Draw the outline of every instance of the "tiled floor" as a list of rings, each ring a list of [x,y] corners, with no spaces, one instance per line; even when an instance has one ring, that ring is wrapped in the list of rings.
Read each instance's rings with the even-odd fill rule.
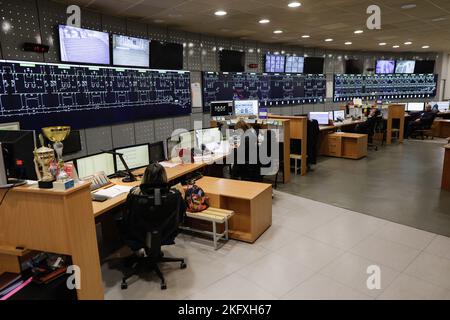
[[[213,250],[209,241],[185,235],[179,235],[176,246],[165,247],[166,255],[186,258],[188,266],[185,270],[178,269],[178,265],[164,265],[162,269],[167,281],[168,289],[161,292],[156,276],[150,275],[148,279],[136,279],[124,292],[120,288],[121,273],[106,265],[102,266],[107,299],[191,299],[198,300],[231,299],[373,299],[450,299],[450,239],[362,214],[276,191],[273,206],[273,226],[253,245],[234,241],[230,241],[218,251]],[[369,276],[367,268],[374,265],[381,269],[381,290],[368,290],[367,283]]]

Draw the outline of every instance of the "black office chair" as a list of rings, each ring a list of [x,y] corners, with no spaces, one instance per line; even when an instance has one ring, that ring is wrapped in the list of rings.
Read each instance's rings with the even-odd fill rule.
[[[165,290],[167,287],[164,277],[159,268],[157,263],[172,262],[179,262],[181,270],[186,268],[185,260],[181,258],[166,258],[161,250],[161,246],[166,245],[172,245],[178,233],[178,226],[185,215],[182,209],[184,206],[183,200],[179,193],[171,190],[166,187],[157,188],[143,185],[141,185],[142,195],[134,194],[131,191],[126,201],[127,212],[120,221],[120,227],[125,243],[134,253],[132,256],[125,258],[125,269],[123,276],[121,287],[123,290],[128,288],[127,280],[133,276],[138,275],[142,272],[154,271],[161,280],[161,289]]]
[[[368,147],[369,149],[373,149],[376,151],[378,151],[378,145],[374,144],[373,139],[376,132],[376,130],[380,117],[382,120],[382,117],[378,116],[377,116],[368,123],[367,131],[368,137]]]
[[[260,157],[260,151],[258,154],[258,161],[261,170],[266,169],[271,169],[275,165],[277,165],[275,172],[271,174],[263,176],[275,176],[274,184],[273,185],[274,189],[277,189],[278,185],[278,177],[281,171],[283,175],[283,181],[284,179],[284,149],[276,140],[276,136],[272,130],[263,130],[263,142],[261,147],[260,145],[260,149],[262,149],[261,153],[265,155],[269,159],[264,159],[264,162]],[[275,155],[272,149],[272,145],[276,145],[279,149],[278,154],[278,159],[274,159]]]
[[[432,129],[434,121],[437,116],[435,113],[432,118],[426,121],[423,121],[423,124],[411,133],[411,137],[416,138],[420,136],[423,141],[426,137],[431,137],[433,140],[434,138]]]

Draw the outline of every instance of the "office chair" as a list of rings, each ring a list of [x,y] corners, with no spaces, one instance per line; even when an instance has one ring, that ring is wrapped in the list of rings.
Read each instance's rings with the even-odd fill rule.
[[[378,117],[369,123],[369,125],[367,129],[368,139],[368,147],[369,149],[373,149],[376,151],[378,151],[378,145],[376,145],[373,141],[374,136],[376,133],[376,129],[379,123],[379,119],[382,118],[378,116]]]
[[[180,263],[180,268],[185,270],[186,266],[185,260],[181,258],[166,258],[161,250],[161,246],[174,244],[174,240],[178,233],[178,227],[183,217],[179,210],[183,206],[182,199],[179,193],[171,191],[167,187],[157,188],[141,185],[142,194],[133,194],[131,191],[126,202],[127,213],[119,221],[119,225],[125,244],[135,253],[125,259],[125,267],[121,287],[124,290],[128,288],[127,280],[133,276],[145,271],[154,271],[161,281],[161,290],[167,289],[165,279],[158,266],[158,263],[171,262],[176,262]]]
[[[244,136],[244,143],[241,142],[240,147],[233,149],[234,155],[234,163],[231,171],[231,175],[232,179],[247,181],[258,182],[262,181],[260,166],[258,157],[259,153],[259,147],[257,142],[255,148],[250,148],[250,136]],[[256,150],[257,163],[250,163],[250,153],[255,152]],[[238,154],[242,154],[242,152],[246,152],[245,153],[244,163],[238,163]]]
[[[265,168],[269,169],[274,165],[276,165],[275,180],[273,185],[276,190],[278,186],[278,177],[281,171],[283,175],[283,181],[284,179],[284,149],[276,140],[276,138],[272,130],[265,130],[263,136],[264,136],[262,148],[263,148],[262,154],[265,154],[270,160],[268,164],[263,164],[259,157],[260,153],[258,151],[258,162],[260,165],[260,170]],[[273,159],[274,153],[272,150],[272,145],[276,145],[280,148],[278,153],[279,159]],[[273,176],[271,175],[264,175],[267,176]]]
[[[431,137],[433,141],[434,137],[433,132],[436,125],[434,121],[436,117],[436,113],[433,118],[426,122],[425,122],[421,128],[416,130],[411,133],[411,135],[413,138],[417,138],[419,135],[423,141],[424,140],[426,136],[427,138]]]

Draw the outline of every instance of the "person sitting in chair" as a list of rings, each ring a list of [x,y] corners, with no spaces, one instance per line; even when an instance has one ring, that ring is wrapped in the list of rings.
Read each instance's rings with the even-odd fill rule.
[[[380,112],[377,107],[373,107],[370,111],[368,115],[368,119],[363,123],[357,125],[354,132],[356,133],[363,134],[370,134],[371,127],[372,129],[377,121],[377,117],[379,117],[381,113]]]
[[[432,107],[429,103],[427,105],[424,112],[415,115],[415,119],[414,119],[407,124],[407,127],[405,137],[407,140],[415,131],[420,130],[425,130],[430,129],[437,114],[432,111]]]

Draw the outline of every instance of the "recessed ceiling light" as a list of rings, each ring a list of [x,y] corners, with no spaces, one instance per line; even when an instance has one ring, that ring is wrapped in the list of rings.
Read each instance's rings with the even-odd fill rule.
[[[406,45],[411,45],[413,43],[409,41],[404,43]]]
[[[272,32],[275,34],[281,34],[284,32],[281,30],[276,30]]]
[[[409,9],[413,9],[417,7],[417,5],[413,3],[409,4],[405,4],[401,6],[401,9],[407,10]]]
[[[431,47],[429,45],[425,45],[421,47],[423,48],[421,49],[427,49]]]
[[[331,42],[334,40],[332,38],[328,38],[328,39],[323,40],[326,42]]]
[[[227,12],[223,10],[219,10],[215,12],[215,15],[218,16],[223,16],[227,15]]]
[[[310,35],[302,35],[302,38],[310,38]]]
[[[345,45],[352,45],[352,42],[348,41],[349,42],[345,42]]]
[[[354,31],[354,34],[361,34],[365,31],[361,30],[358,30]]]
[[[292,2],[291,1],[288,5],[288,7],[293,8],[297,8],[301,6],[301,3],[296,1]]]
[[[399,48],[401,46],[397,45],[394,45],[393,48]]]
[[[384,42],[381,43],[379,43],[379,46],[385,46],[388,44]]]
[[[268,19],[262,19],[258,22],[261,24],[265,24],[270,23],[270,20]]]

